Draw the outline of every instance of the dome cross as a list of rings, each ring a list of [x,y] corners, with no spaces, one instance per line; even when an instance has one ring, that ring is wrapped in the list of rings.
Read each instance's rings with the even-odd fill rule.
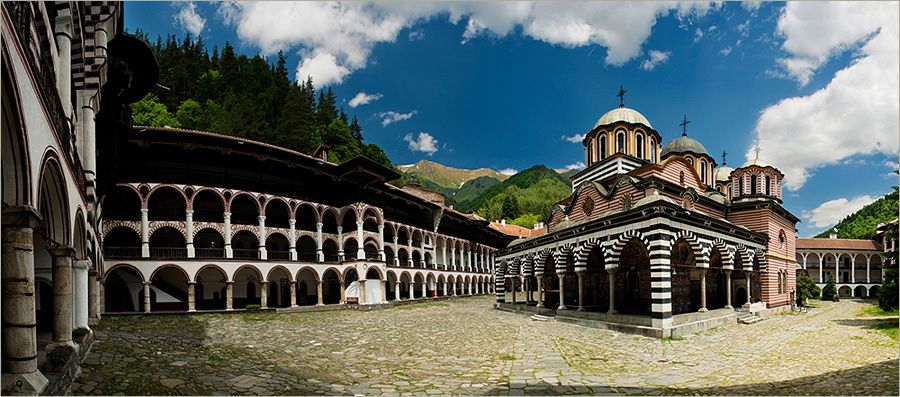
[[[761,151],[759,145],[755,145],[754,149],[753,149],[755,153],[755,159],[758,160],[759,158],[759,154]]]
[[[727,150],[726,152],[723,148],[722,157],[723,162],[722,164],[723,166],[727,164],[726,158],[727,156]]]
[[[620,102],[620,107],[624,107],[624,97],[627,92],[621,85],[620,88],[620,89],[617,95],[618,98],[619,96]]]
[[[686,118],[686,115],[684,115],[683,120],[679,125],[682,127],[682,136],[687,136],[686,131],[687,125],[692,122],[690,121]]]

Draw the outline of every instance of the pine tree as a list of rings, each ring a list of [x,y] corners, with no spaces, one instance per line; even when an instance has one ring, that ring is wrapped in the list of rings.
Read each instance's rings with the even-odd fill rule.
[[[349,126],[350,133],[359,143],[363,142],[362,130],[360,125],[359,125],[357,117],[354,114],[352,121]]]
[[[826,283],[822,291],[822,300],[832,300],[836,294],[836,287],[834,277],[829,273],[826,278]]]

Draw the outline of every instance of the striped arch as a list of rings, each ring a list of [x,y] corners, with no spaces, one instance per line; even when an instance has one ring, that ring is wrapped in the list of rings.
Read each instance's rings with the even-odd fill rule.
[[[752,260],[751,252],[742,244],[738,244],[736,247],[735,254],[736,258],[740,260],[741,264],[741,268],[736,270],[752,271]]]
[[[617,268],[619,264],[621,254],[626,245],[632,240],[637,239],[644,245],[648,252],[650,252],[650,245],[644,234],[636,230],[628,230],[615,239],[611,247],[607,260],[607,268]]]
[[[507,275],[512,276],[518,276],[520,272],[519,273],[519,268],[521,264],[521,257],[518,257],[511,260],[507,267]]]
[[[723,240],[717,237],[713,242],[710,248],[710,258],[713,251],[718,252],[722,259],[722,264],[724,269],[733,269],[733,260],[731,254],[728,249],[727,246]]]
[[[578,269],[580,268],[583,269],[587,267],[587,263],[588,257],[590,253],[597,245],[601,244],[601,240],[598,238],[591,238],[579,245],[575,248],[574,253],[575,268]]]
[[[767,272],[767,257],[766,253],[764,249],[757,249],[755,252],[755,257],[759,263],[759,269],[761,273],[763,273]]]
[[[534,275],[538,277],[543,276],[543,268],[547,258],[552,254],[552,250],[549,249],[545,249],[535,254],[533,261]]]
[[[709,256],[700,243],[698,238],[691,232],[682,230],[675,234],[674,238],[671,241],[670,248],[674,247],[676,242],[681,239],[686,240],[693,252],[695,257],[695,263],[696,267],[708,267],[708,260]]]
[[[553,251],[552,256],[554,260],[554,263],[557,274],[562,270],[563,273],[565,270],[565,261],[568,254],[574,247],[570,245],[559,247]]]
[[[525,276],[534,276],[534,263],[535,254],[527,254],[522,257],[522,265],[521,274]]]

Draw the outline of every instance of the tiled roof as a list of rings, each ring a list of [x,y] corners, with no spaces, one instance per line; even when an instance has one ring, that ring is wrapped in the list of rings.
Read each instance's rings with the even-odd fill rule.
[[[526,238],[541,235],[545,233],[545,228],[538,229],[534,229],[526,228],[521,226],[509,224],[503,224],[496,222],[491,222],[490,227],[501,232],[502,233],[519,238]]]
[[[882,252],[882,245],[876,241],[872,240],[842,239],[818,238],[799,238],[796,243],[796,249],[801,250],[869,250]]]

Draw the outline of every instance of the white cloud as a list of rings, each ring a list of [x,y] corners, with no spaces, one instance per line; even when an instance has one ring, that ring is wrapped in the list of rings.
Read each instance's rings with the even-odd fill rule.
[[[584,134],[574,134],[576,135],[569,136],[565,136],[565,135],[561,136],[561,139],[573,143],[582,143],[586,135]]]
[[[437,147],[438,140],[426,132],[420,132],[416,135],[409,133],[404,137],[404,141],[406,141],[410,150],[415,152],[415,151],[427,153],[430,156],[439,150]]]
[[[732,52],[732,48],[730,47],[724,47],[726,48],[722,48],[719,52],[719,54],[723,56],[727,56]]]
[[[512,168],[505,168],[507,169],[502,169],[497,172],[500,173],[500,174],[510,176],[514,175],[518,172],[516,169]]]
[[[406,113],[400,113],[392,111],[378,113],[376,116],[382,118],[382,125],[385,126],[400,121],[406,120],[411,118],[417,113],[414,109],[413,111]]]
[[[252,2],[240,3],[220,3],[217,14],[229,25],[235,26],[239,39],[268,53],[294,48],[299,49],[304,56],[298,69],[311,57],[323,57],[328,54],[333,75],[340,74],[342,78],[330,80],[339,83],[344,75],[365,66],[375,44],[395,41],[400,31],[439,16],[446,16],[451,23],[465,23],[463,42],[483,36],[503,37],[519,31],[525,36],[551,44],[566,47],[597,45],[607,48],[606,63],[619,66],[639,55],[641,45],[649,36],[657,18],[674,12],[680,18],[705,15],[712,7],[718,7],[714,3],[674,2],[586,3],[574,2],[513,2],[491,3],[465,2],[454,3],[402,2],[369,3],[355,2]]]
[[[762,110],[755,126],[756,140],[762,151],[760,156],[786,173],[785,186],[793,191],[802,187],[818,167],[836,164],[851,156],[881,153],[894,157],[900,150],[900,138],[897,133],[900,128],[900,95],[896,88],[900,83],[900,24],[896,2],[885,8],[885,3],[856,3],[851,7],[841,3],[815,3],[816,7],[831,9],[826,11],[804,4],[789,2],[778,26],[786,34],[785,47],[801,62],[811,61],[810,65],[822,65],[816,60],[867,35],[872,37],[859,49],[859,56],[843,69],[838,71],[826,86],[806,96],[787,98]],[[848,29],[847,25],[865,25],[869,33],[864,30]],[[820,45],[816,38],[820,36],[822,42],[831,43],[829,47]],[[794,7],[798,7],[813,15],[802,14]],[[843,37],[837,36],[832,30],[845,33]],[[804,75],[788,71],[795,78]],[[752,149],[748,149],[747,157],[752,158]],[[836,17],[828,22],[827,15]],[[807,78],[814,70],[808,69]]]
[[[884,160],[883,165],[889,168],[893,171],[900,169],[900,162],[889,160]]]
[[[704,33],[700,28],[696,28],[695,31],[693,42],[695,43],[702,39],[704,35]]]
[[[644,60],[641,64],[641,69],[648,71],[653,70],[657,66],[666,62],[670,59],[671,52],[666,52],[655,50],[650,50],[648,54],[648,58]]]
[[[307,79],[310,76],[319,87],[335,83],[340,84],[344,77],[350,73],[349,69],[343,66],[339,65],[335,56],[329,53],[319,53],[308,57],[304,57],[299,64],[295,77],[297,81],[302,81]]]
[[[361,105],[365,105],[380,99],[383,95],[379,93],[371,94],[367,94],[361,91],[354,96],[349,102],[349,107],[354,108]]]
[[[567,165],[565,168],[567,170],[571,170],[582,169],[586,166],[584,162],[579,161],[579,162]]]
[[[187,2],[183,3],[179,3],[179,12],[174,17],[177,23],[183,28],[195,36],[199,36],[203,30],[206,22],[204,18],[197,13],[196,4],[192,2]]]
[[[837,223],[847,216],[857,211],[863,207],[875,201],[878,198],[873,198],[867,195],[863,195],[849,200],[845,198],[834,199],[823,203],[811,211],[802,211],[802,218],[809,220],[812,226],[818,228],[829,227]]]

